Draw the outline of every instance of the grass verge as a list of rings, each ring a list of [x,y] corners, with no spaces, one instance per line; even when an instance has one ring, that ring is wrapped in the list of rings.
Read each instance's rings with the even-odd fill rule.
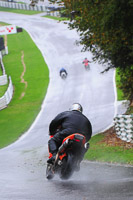
[[[9,54],[3,57],[3,61],[7,75],[11,76],[14,87],[14,94],[12,100],[6,109],[0,110],[0,148],[4,147],[8,145],[18,139],[30,126],[35,119],[37,115],[41,108],[41,105],[46,93],[49,81],[49,72],[46,64],[40,51],[34,43],[26,31],[20,32],[22,33],[8,35],[7,40]],[[27,87],[25,87],[25,83],[21,82],[22,79],[21,76],[24,71],[24,67],[22,63],[22,51],[24,54],[24,61],[26,68],[23,78],[26,83],[27,81]],[[25,94],[22,96],[20,95]]]
[[[103,133],[101,133],[96,135],[91,138],[90,143],[90,148],[86,154],[85,155],[85,159],[93,161],[106,162],[111,163],[128,164],[133,165],[133,144],[125,142],[115,136],[115,134],[111,133],[110,130]]]
[[[9,12],[21,14],[32,15],[40,13],[43,13],[39,11],[27,10],[16,9],[10,8],[0,7],[0,11]]]
[[[123,97],[123,93],[121,89],[119,89],[120,77],[119,72],[118,74],[118,69],[116,69],[116,82],[117,96],[117,100],[119,101],[124,100]]]
[[[2,97],[5,93],[8,87],[8,84],[4,85],[0,85],[0,97]]]
[[[1,67],[0,68],[0,76],[4,74],[3,73]]]
[[[68,19],[69,18],[62,17],[58,17],[46,15],[44,16],[42,17],[44,17],[55,20],[62,21],[67,21]]]

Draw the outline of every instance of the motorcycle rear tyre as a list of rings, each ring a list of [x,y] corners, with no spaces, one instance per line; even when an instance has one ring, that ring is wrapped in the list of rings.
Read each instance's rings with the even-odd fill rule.
[[[74,164],[73,160],[74,162],[74,158],[72,154],[68,153],[66,157],[63,158],[63,162],[60,173],[60,178],[64,180],[65,180],[69,179],[72,175],[74,171],[73,162]]]

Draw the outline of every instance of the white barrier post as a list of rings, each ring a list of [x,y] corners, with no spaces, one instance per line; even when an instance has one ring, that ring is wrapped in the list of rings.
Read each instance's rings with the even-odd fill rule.
[[[133,143],[133,114],[131,115],[117,115],[114,119],[114,124],[117,136],[124,141]]]

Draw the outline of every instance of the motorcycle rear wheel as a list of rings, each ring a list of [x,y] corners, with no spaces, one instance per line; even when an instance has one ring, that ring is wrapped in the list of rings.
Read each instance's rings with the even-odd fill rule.
[[[62,163],[60,174],[60,178],[64,180],[65,180],[69,179],[72,175],[74,171],[73,162],[74,164],[73,159],[73,155],[71,154],[67,154],[67,156],[63,158]]]

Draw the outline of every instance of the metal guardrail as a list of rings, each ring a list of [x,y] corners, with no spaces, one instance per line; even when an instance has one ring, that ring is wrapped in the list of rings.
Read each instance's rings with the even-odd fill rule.
[[[7,106],[10,102],[12,98],[13,94],[13,86],[12,81],[10,75],[9,78],[9,83],[8,88],[4,95],[0,98],[0,110],[6,107],[7,107]],[[1,76],[0,77],[0,85],[4,85],[8,83],[7,74],[6,76],[4,65],[2,61],[2,54],[0,51],[0,64],[2,68],[3,75]]]
[[[6,48],[1,51],[2,56],[9,54],[8,53],[8,47],[6,46],[4,47]]]
[[[0,76],[0,85],[4,85],[7,84],[8,80],[7,79],[7,74],[6,76],[4,65],[2,59],[2,51],[0,51],[0,66],[2,70],[3,75]]]
[[[7,107],[11,100],[13,95],[13,86],[12,81],[10,76],[9,78],[9,85],[7,90],[4,95],[0,98],[0,110],[1,110],[6,107]]]
[[[0,50],[0,63],[3,74],[4,76],[5,74],[5,70],[4,65],[2,59],[2,52]]]
[[[0,77],[0,85],[6,85],[8,81],[7,79],[7,75],[6,74],[1,76]]]
[[[0,7],[5,7],[19,9],[28,10],[43,11],[43,12],[47,10],[45,6],[39,5],[31,6],[28,4],[15,3],[11,2],[13,3],[8,2],[4,2],[0,1]]]
[[[114,124],[117,136],[124,141],[133,143],[133,114],[131,115],[117,115],[114,119]]]

